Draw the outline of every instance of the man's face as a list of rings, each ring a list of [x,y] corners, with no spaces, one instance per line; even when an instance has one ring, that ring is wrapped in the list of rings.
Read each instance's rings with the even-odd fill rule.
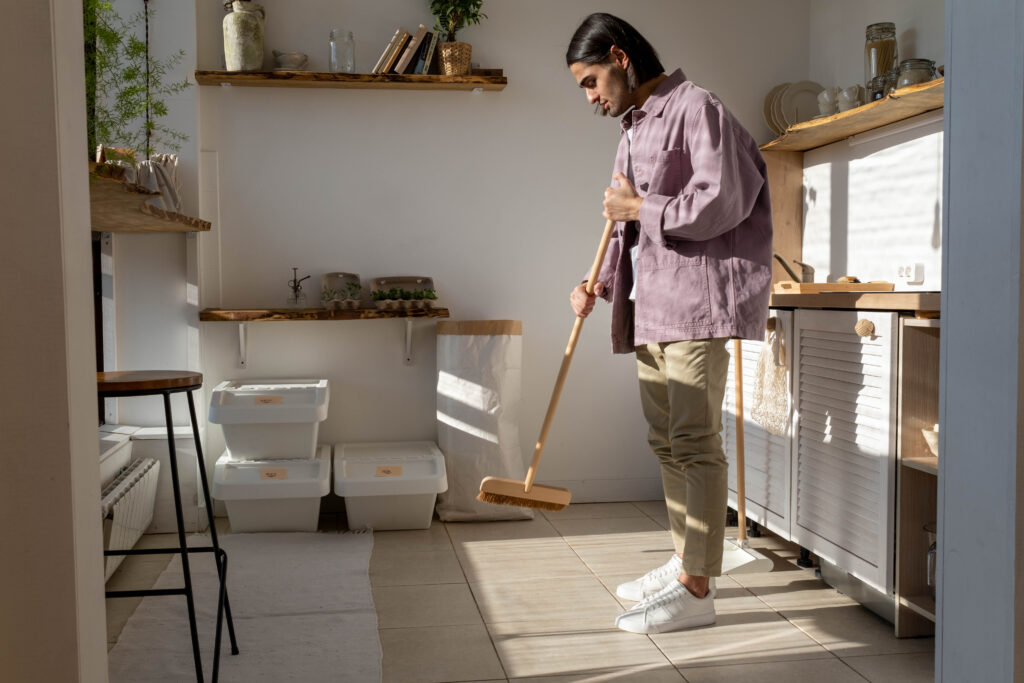
[[[580,87],[585,90],[588,102],[595,104],[602,115],[617,117],[622,115],[633,105],[631,92],[628,87],[625,69],[614,61],[606,63],[596,64],[586,64],[582,62],[573,63],[569,68]]]

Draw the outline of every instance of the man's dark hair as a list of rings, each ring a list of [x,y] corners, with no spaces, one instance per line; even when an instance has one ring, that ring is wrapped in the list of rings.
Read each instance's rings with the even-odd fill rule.
[[[566,56],[567,67],[578,62],[588,64],[597,64],[610,61],[610,50],[613,45],[624,51],[629,57],[634,73],[632,74],[634,82],[629,85],[633,88],[663,73],[664,69],[655,50],[645,38],[631,25],[618,17],[605,13],[593,13],[583,21],[574,34],[567,49]]]

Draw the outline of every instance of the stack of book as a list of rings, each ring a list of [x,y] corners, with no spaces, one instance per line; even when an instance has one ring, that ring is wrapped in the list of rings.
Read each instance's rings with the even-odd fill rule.
[[[437,34],[428,30],[425,25],[420,24],[414,35],[402,28],[398,28],[393,37],[380,56],[371,73],[378,74],[430,74],[437,41]]]

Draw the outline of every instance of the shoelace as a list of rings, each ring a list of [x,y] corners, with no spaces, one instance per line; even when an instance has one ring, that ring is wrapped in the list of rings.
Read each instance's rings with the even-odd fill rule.
[[[681,562],[676,562],[674,555],[674,558],[662,566],[654,570],[644,578],[660,578],[670,573],[678,574],[681,568]]]

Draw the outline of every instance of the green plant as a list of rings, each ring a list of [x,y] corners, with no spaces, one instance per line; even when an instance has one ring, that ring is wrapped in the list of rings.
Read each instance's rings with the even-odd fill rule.
[[[144,9],[126,20],[117,14],[109,0],[82,0],[85,42],[88,154],[91,159],[98,143],[139,150],[148,159],[157,144],[170,150],[178,150],[187,136],[165,125],[162,120],[168,113],[166,99],[183,91],[191,85],[187,80],[168,83],[165,79],[172,68],[180,63],[186,53],[181,50],[164,60],[153,58],[149,53],[148,35],[150,17],[154,14],[149,6],[149,0],[143,0]],[[145,29],[145,41],[137,36],[141,24]]]
[[[472,24],[479,24],[481,19],[488,17],[480,11],[484,0],[431,0],[430,9],[436,20],[434,31],[446,33],[445,42],[455,42],[458,31]]]
[[[333,300],[342,298],[342,294],[341,290],[331,288],[327,287],[322,288],[321,300],[325,302],[329,302]]]
[[[350,282],[346,284],[349,299],[354,299],[358,298],[362,290],[362,286],[361,283],[355,282]]]

